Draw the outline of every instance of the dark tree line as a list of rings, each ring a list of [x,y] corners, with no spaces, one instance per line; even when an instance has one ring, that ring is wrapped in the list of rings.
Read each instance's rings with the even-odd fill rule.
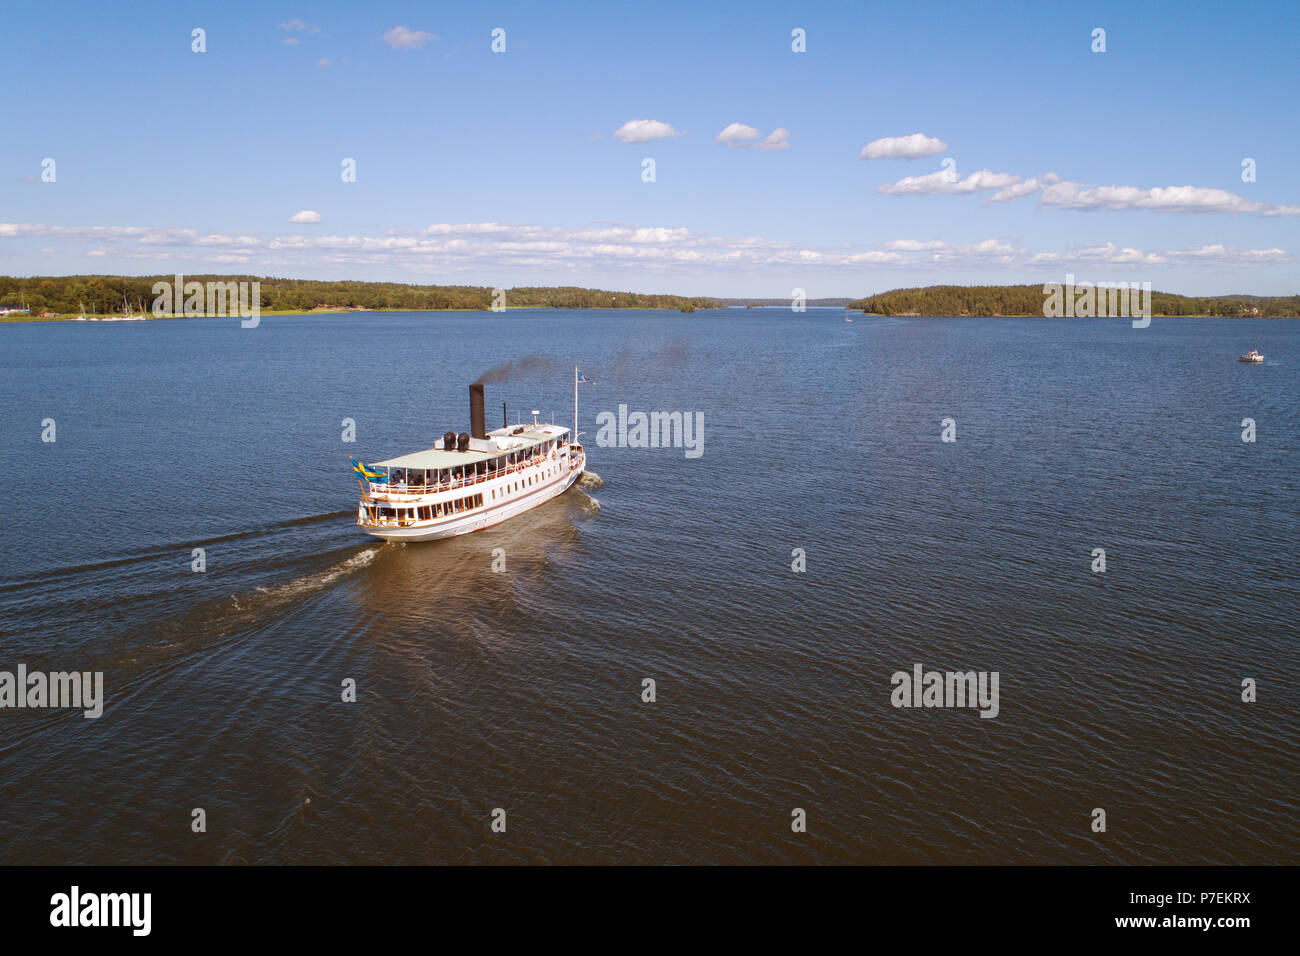
[[[1045,297],[1042,284],[999,286],[936,286],[892,290],[852,302],[849,307],[873,314],[889,315],[960,316],[1043,316]],[[1152,313],[1160,316],[1281,317],[1300,317],[1300,296],[1272,297],[1241,295],[1206,297],[1191,297],[1152,291],[1151,296]]]
[[[379,282],[299,280],[241,275],[186,275],[184,282],[260,282],[261,310],[368,309],[444,310],[449,309],[483,310],[494,306],[494,290],[486,287],[421,285]],[[175,281],[173,275],[130,277],[100,275],[20,278],[0,276],[0,306],[26,305],[33,313],[50,312],[62,315],[75,315],[83,305],[89,314],[121,313],[125,297],[132,311],[152,310],[154,283]],[[715,300],[669,295],[653,295],[568,287],[522,287],[505,290],[505,307],[608,308],[715,308]]]

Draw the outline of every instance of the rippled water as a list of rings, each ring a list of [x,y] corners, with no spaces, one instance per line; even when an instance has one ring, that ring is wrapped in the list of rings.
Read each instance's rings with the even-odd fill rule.
[[[913,862],[1298,863],[1297,808],[1300,322],[1157,319],[1144,331],[1124,321],[870,318],[833,311],[735,310],[722,313],[564,312],[264,318],[258,330],[218,321],[0,326],[5,489],[0,536],[0,669],[104,670],[108,705],[98,721],[65,711],[0,710],[0,862]],[[467,384],[486,368],[533,352],[583,366],[582,424],[602,489],[577,489],[495,529],[431,545],[385,546],[357,533],[349,454],[371,461],[428,445],[445,430],[467,426]],[[968,710],[892,708],[890,675],[920,662],[927,668],[1000,672],[1001,713],[989,721]],[[595,447],[595,413],[618,408],[704,412],[704,452]],[[571,372],[488,387],[488,416],[537,408],[566,424],[572,416]],[[791,833],[791,808],[807,810],[808,834]],[[1251,346],[1269,356],[1258,368],[1234,361]],[[1107,809],[1108,833],[1089,831],[1092,808]],[[1245,677],[1258,680],[1258,703],[1239,701]],[[489,831],[493,808],[507,809],[507,833]],[[192,808],[206,809],[207,833],[190,832]],[[1107,573],[1091,573],[1093,548],[1106,548]],[[807,573],[791,573],[793,548],[807,550]],[[1257,421],[1258,442],[1240,441],[1244,417]],[[941,419],[952,417],[959,440],[940,442]],[[57,442],[40,442],[44,418],[56,419]],[[641,702],[642,679],[657,681],[657,702]],[[340,701],[346,678],[358,682],[358,703]],[[192,548],[205,549],[207,571],[191,572]],[[345,418],[356,420],[356,444],[340,441]],[[506,551],[506,573],[491,572],[494,548]]]

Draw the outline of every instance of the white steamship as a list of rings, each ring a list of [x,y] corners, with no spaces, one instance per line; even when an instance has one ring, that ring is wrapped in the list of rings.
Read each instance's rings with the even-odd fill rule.
[[[574,367],[574,431],[560,425],[540,423],[534,410],[531,424],[504,425],[500,429],[486,431],[482,384],[470,385],[470,433],[447,432],[433,447],[369,465],[353,460],[354,471],[362,488],[356,523],[369,534],[391,541],[425,541],[468,533],[489,527],[544,503],[569,488],[585,470],[585,452],[576,435],[580,372]]]

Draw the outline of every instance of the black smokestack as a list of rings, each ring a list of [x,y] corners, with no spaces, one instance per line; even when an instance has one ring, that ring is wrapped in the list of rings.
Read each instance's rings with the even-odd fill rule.
[[[484,395],[484,385],[479,383],[474,383],[469,386],[470,399],[471,437],[478,439],[487,439],[485,420]]]

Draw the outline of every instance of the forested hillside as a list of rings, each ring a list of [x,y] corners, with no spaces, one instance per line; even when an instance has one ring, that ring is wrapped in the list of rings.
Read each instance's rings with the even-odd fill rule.
[[[184,281],[259,282],[262,311],[340,308],[431,310],[450,309],[490,309],[493,304],[493,290],[486,287],[421,285],[378,282],[298,280],[250,276],[186,275]],[[34,313],[76,314],[83,305],[89,314],[121,313],[124,295],[133,311],[152,306],[154,283],[174,281],[174,276],[127,277],[93,275],[27,278],[0,277],[0,306],[26,306]],[[505,307],[610,308],[651,308],[678,309],[687,304],[701,309],[718,307],[712,299],[667,295],[652,295],[567,287],[524,287],[505,290]]]
[[[1042,284],[1001,286],[935,286],[894,290],[851,302],[850,308],[883,315],[967,316],[1043,316],[1045,297]],[[1152,291],[1151,296],[1152,314],[1166,316],[1300,316],[1300,295],[1284,297],[1266,297],[1242,295],[1197,298]]]

